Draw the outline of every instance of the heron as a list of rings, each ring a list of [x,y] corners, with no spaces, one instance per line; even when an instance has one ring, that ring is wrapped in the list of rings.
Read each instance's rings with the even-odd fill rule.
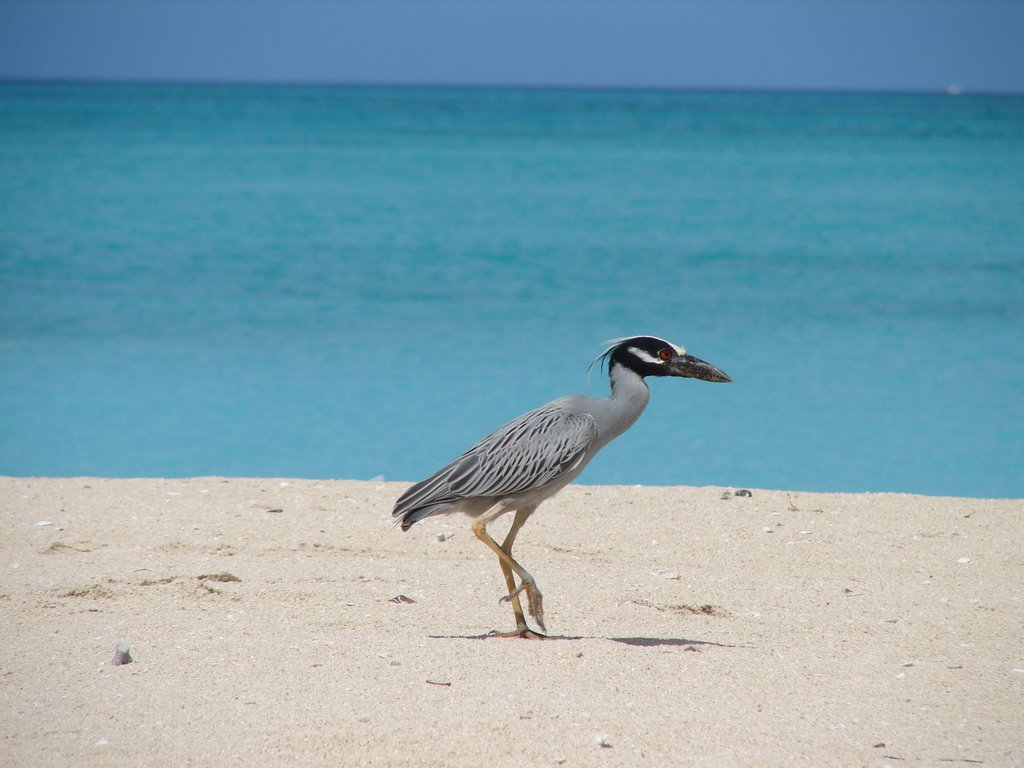
[[[540,505],[574,480],[603,447],[630,428],[648,405],[650,393],[645,378],[667,376],[726,383],[732,379],[715,366],[687,353],[683,347],[651,335],[611,339],[595,362],[607,362],[611,391],[607,398],[576,394],[559,398],[526,413],[498,428],[432,475],[408,488],[396,502],[392,513],[404,532],[423,518],[458,512],[471,517],[473,534],[497,556],[509,592],[500,601],[511,602],[517,629],[495,635],[539,639],[546,636],[542,595],[533,576],[513,557],[512,548],[520,530]],[[488,533],[487,526],[501,516],[514,511],[514,518],[501,545]],[[525,593],[528,612],[542,632],[533,631],[526,619],[519,595]]]

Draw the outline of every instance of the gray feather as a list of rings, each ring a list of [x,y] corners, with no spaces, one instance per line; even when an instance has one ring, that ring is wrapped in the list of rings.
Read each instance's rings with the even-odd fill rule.
[[[588,413],[581,413],[571,406],[573,398],[562,398],[525,414],[499,428],[433,475],[409,488],[396,502],[393,515],[402,518],[403,530],[424,517],[444,511],[453,503],[468,498],[496,498],[527,492],[544,486],[571,471],[581,462],[598,435],[596,419]]]

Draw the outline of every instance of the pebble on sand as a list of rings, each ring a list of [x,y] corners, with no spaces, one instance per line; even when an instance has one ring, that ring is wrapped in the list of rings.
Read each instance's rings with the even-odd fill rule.
[[[113,666],[119,666],[128,664],[134,662],[130,652],[130,646],[127,644],[118,644],[112,662]]]

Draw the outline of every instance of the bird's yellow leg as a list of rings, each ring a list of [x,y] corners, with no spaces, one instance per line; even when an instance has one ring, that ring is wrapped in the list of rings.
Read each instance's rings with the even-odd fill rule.
[[[511,600],[517,626],[517,632],[529,631],[518,595],[515,595]],[[510,593],[514,592],[516,588],[515,578],[511,569],[504,561],[499,559],[499,562],[507,585]]]
[[[542,597],[533,578],[511,555],[511,547],[519,530],[533,512],[535,507],[518,510],[503,545],[498,545],[486,530],[486,525],[506,511],[499,506],[473,521],[472,526],[475,535],[497,555],[510,592],[502,601],[512,601],[517,623],[517,634],[525,637],[528,633],[533,634],[526,624],[519,598],[519,592],[526,591],[529,611],[543,632],[545,629],[543,614]],[[521,581],[520,587],[516,587],[513,573],[519,576]]]
[[[520,529],[535,509],[535,507],[517,511],[512,524],[501,546],[502,550],[511,558],[514,541]],[[502,602],[518,601],[518,595],[527,587],[527,581],[523,580],[517,588],[514,579],[510,578],[511,574],[506,571],[506,579],[511,593],[502,598]],[[537,594],[539,600],[541,596],[534,581],[530,578],[532,590]]]
[[[518,633],[520,637],[535,639],[542,639],[545,635],[534,632],[525,624],[519,599],[519,592],[523,590],[523,586],[516,587],[515,581],[512,570],[503,561],[499,561],[506,579],[509,594],[502,598],[503,602],[512,602],[517,618]],[[519,531],[536,507],[518,510],[512,524],[501,546],[505,553],[511,557],[512,546]],[[537,605],[541,616],[543,615],[540,591],[534,585],[534,593],[537,599]],[[542,618],[538,618],[538,624],[544,629]]]
[[[518,637],[526,639],[542,639],[546,636],[531,629],[526,622],[520,601],[512,569],[503,560],[499,560],[510,594],[500,599],[504,602],[511,601],[516,619],[517,629],[509,632],[492,632],[490,636],[499,637]]]

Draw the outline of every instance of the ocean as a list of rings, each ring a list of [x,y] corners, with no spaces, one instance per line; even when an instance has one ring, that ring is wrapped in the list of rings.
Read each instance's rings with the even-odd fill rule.
[[[731,374],[729,386],[677,379],[653,380],[650,407],[634,428],[605,449],[581,476],[581,483],[713,485],[801,490],[890,491],[987,497],[1024,496],[1024,97],[948,95],[0,83],[0,475],[255,476],[415,480],[432,472],[488,432],[525,410],[572,391],[605,394],[608,383],[592,362],[607,337],[661,335]]]

